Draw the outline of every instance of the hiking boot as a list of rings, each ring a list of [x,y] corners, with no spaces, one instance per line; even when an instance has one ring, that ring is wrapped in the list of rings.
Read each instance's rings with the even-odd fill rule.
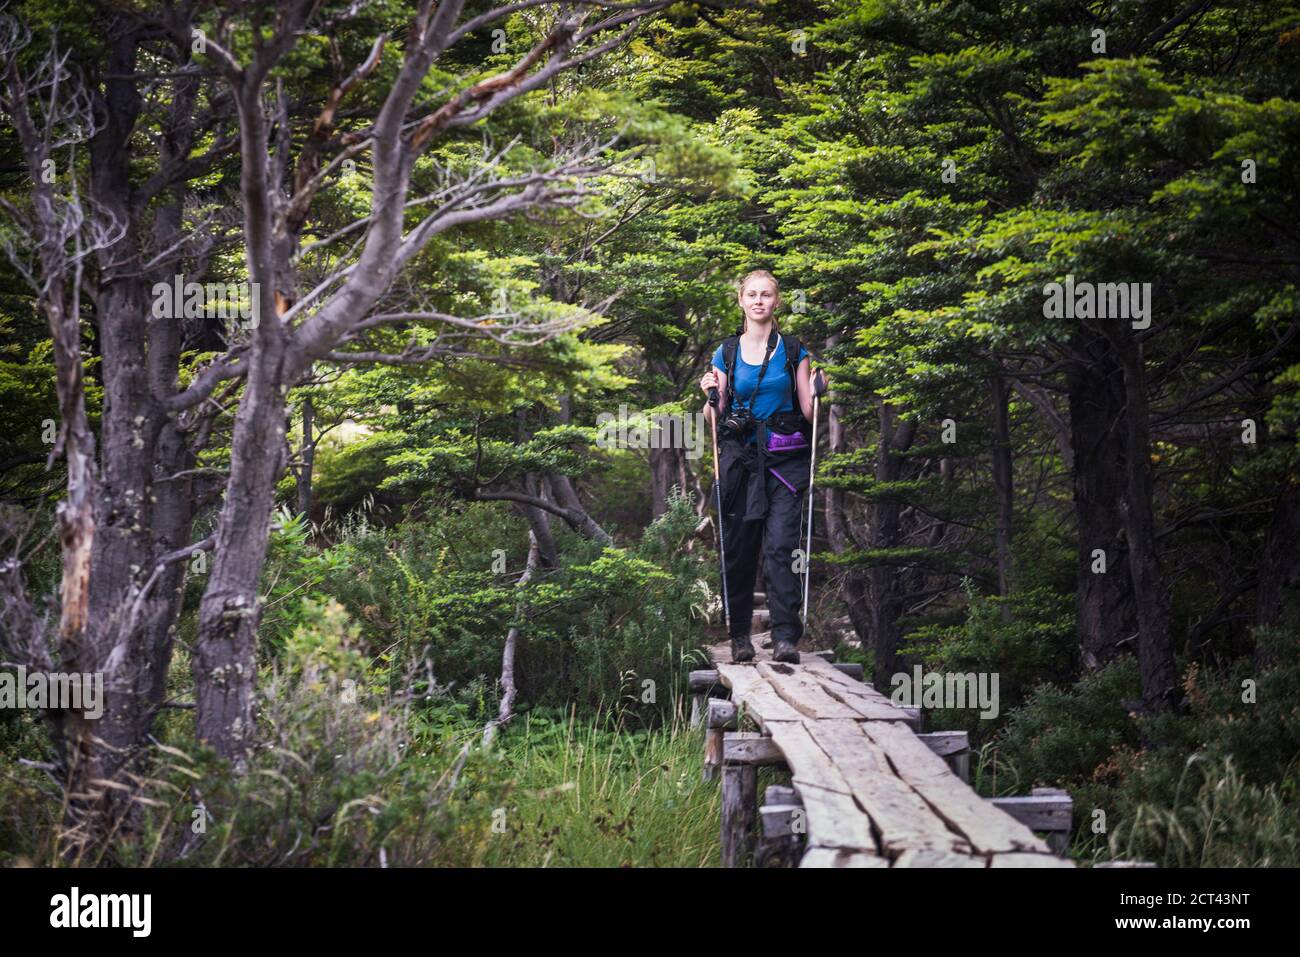
[[[747,662],[752,660],[755,656],[755,650],[749,636],[731,637],[731,639],[731,646],[732,660],[735,662]]]
[[[790,663],[799,663],[800,659],[799,653],[796,649],[796,645],[783,638],[775,638],[773,645],[773,656],[775,661]]]

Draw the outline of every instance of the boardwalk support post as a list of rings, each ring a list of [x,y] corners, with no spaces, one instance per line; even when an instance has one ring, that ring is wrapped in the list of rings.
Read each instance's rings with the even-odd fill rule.
[[[749,864],[755,847],[755,828],[757,813],[757,765],[747,760],[729,762],[724,760],[722,767],[721,859],[722,867],[742,867]],[[746,743],[763,739],[763,735],[753,732],[731,732],[724,735],[724,754],[728,751],[734,753]]]
[[[715,780],[723,758],[723,737],[725,730],[737,728],[737,708],[733,702],[721,699],[709,699],[707,712],[703,780]]]
[[[717,669],[711,670],[694,670],[689,673],[689,687],[691,698],[691,711],[689,727],[693,729],[697,728],[703,720],[707,701],[714,691],[725,692],[725,687],[720,683]]]
[[[802,803],[794,789],[790,787],[774,785],[766,788],[763,805],[759,810],[762,834],[754,855],[754,867],[794,867],[798,865],[803,854],[803,843],[807,832],[806,817]]]

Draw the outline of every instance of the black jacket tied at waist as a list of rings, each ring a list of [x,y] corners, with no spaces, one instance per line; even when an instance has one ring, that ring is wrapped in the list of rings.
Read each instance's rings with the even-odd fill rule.
[[[765,518],[769,508],[766,477],[770,474],[775,476],[790,494],[801,495],[808,487],[810,446],[804,437],[802,446],[768,449],[770,432],[764,422],[759,422],[756,427],[757,444],[749,445],[735,438],[719,438],[719,450],[723,511],[729,513],[745,472],[758,479],[749,482],[743,520],[760,520]],[[783,436],[778,434],[776,442],[791,443],[798,441],[799,435]]]

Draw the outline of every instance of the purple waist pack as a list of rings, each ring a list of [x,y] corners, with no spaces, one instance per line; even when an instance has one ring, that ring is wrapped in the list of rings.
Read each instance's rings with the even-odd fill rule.
[[[797,432],[787,435],[769,431],[767,450],[772,451],[785,451],[810,447],[804,434]]]

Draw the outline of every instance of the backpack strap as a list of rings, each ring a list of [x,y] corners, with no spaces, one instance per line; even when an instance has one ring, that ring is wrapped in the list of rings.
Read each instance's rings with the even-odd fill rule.
[[[802,346],[798,337],[792,334],[782,334],[785,351],[787,370],[789,376],[791,412],[801,412],[797,399],[797,375],[798,359]]]
[[[723,341],[723,352],[725,371],[727,378],[727,407],[729,411],[734,406],[734,377],[739,336],[733,335]]]

